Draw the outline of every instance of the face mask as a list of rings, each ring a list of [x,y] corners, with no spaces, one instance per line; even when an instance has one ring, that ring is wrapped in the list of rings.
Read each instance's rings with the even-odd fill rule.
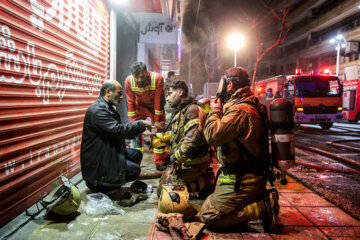
[[[228,100],[229,96],[229,94],[227,92],[227,83],[225,77],[223,76],[220,81],[218,87],[217,94],[216,92],[216,97],[221,99],[222,104],[223,104]]]
[[[270,96],[272,95],[272,92],[267,92],[267,95]]]

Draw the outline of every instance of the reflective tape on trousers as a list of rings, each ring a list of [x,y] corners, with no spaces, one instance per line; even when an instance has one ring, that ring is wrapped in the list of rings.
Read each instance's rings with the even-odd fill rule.
[[[275,135],[271,135],[271,141],[274,142],[293,142],[294,140],[294,135],[292,134],[273,134]]]

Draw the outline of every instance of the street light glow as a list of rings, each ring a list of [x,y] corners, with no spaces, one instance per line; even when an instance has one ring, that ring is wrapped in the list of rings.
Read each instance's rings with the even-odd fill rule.
[[[228,44],[230,48],[236,51],[237,50],[241,48],[244,44],[244,37],[241,35],[236,33],[231,35],[230,35],[228,39]]]
[[[244,37],[241,35],[237,33],[233,33],[235,34],[230,35],[228,39],[228,46],[232,49],[234,50],[234,67],[236,67],[236,51],[241,48],[244,44]]]
[[[338,34],[336,37],[329,40],[329,43],[337,45],[336,46],[337,53],[336,66],[336,74],[338,77],[339,71],[340,48],[345,48],[346,46],[346,41],[345,37],[341,34]]]
[[[336,39],[339,40],[343,38],[344,38],[343,35],[340,34],[336,36]]]

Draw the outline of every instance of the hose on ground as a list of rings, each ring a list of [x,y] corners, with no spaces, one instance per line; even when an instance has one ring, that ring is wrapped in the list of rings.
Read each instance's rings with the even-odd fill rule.
[[[315,165],[306,163],[300,162],[296,160],[295,159],[295,164],[309,167],[313,168],[326,170],[338,172],[352,173],[356,174],[360,174],[360,171],[354,170],[345,169],[335,168],[328,167]]]

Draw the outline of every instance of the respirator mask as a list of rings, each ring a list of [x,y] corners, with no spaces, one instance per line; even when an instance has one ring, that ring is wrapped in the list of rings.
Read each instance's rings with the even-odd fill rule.
[[[223,75],[220,80],[218,87],[218,89],[216,93],[216,97],[221,99],[221,103],[224,104],[229,100],[232,94],[227,92],[227,87],[230,81],[234,78],[238,78],[238,76],[227,77]]]

